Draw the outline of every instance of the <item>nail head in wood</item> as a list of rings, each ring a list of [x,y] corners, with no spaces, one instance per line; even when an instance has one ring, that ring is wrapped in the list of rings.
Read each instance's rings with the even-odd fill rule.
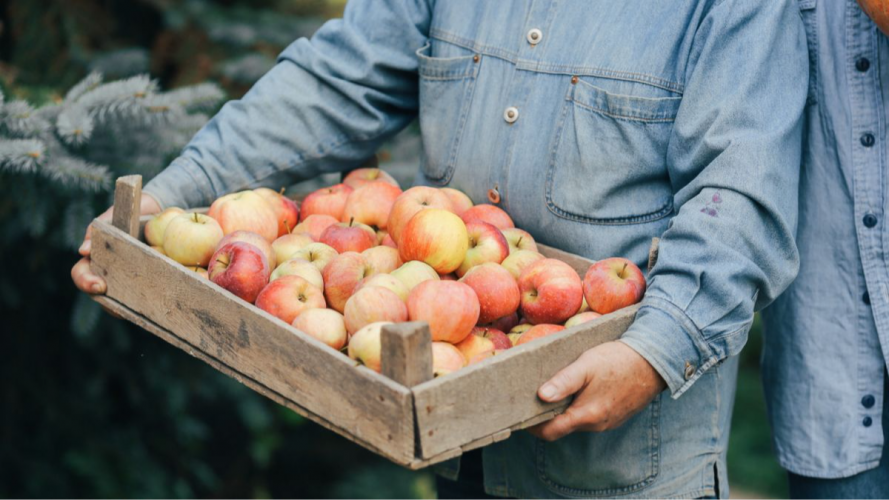
[[[381,367],[383,375],[406,387],[412,387],[432,379],[433,375],[431,336],[427,322],[408,322],[384,326],[381,333]]]
[[[141,200],[142,178],[140,175],[131,175],[118,178],[115,186],[114,207],[112,219],[112,225],[132,236],[138,238],[140,225],[139,221],[141,213]]]

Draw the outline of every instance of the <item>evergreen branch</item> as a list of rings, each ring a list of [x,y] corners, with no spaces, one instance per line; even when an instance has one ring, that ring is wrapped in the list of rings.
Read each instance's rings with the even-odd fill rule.
[[[10,140],[0,140],[0,167],[15,172],[32,172],[42,163],[45,156],[46,147],[42,141],[35,139],[14,139]]]
[[[51,127],[50,123],[36,114],[34,107],[25,101],[19,100],[15,100],[3,105],[0,120],[8,135],[14,137],[20,137],[24,138],[38,135],[50,129]]]
[[[140,115],[144,110],[142,104],[145,98],[157,92],[157,83],[144,74],[133,77],[103,84],[87,92],[76,101],[76,105],[81,106],[88,110],[93,118],[98,122],[102,122],[108,119],[128,116],[133,117]]]
[[[222,90],[216,85],[212,83],[205,83],[181,88],[153,96],[152,99],[155,105],[165,105],[178,106],[187,111],[209,110],[215,107],[224,97]]]
[[[84,190],[96,192],[109,189],[111,182],[111,176],[107,167],[93,164],[75,157],[67,156],[54,158],[40,170],[46,177],[67,187],[74,187]]]
[[[97,72],[92,72],[86,77],[68,91],[63,102],[66,104],[72,103],[88,92],[93,90],[101,84],[103,80],[102,74]]]
[[[74,146],[80,146],[89,140],[92,136],[95,124],[90,112],[84,106],[78,105],[74,105],[67,108],[60,113],[56,121],[56,129],[59,136],[65,143]]]

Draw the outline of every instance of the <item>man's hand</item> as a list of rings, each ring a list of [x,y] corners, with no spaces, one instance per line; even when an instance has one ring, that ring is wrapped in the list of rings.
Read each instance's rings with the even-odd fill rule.
[[[666,386],[664,380],[646,360],[634,350],[622,342],[608,342],[587,351],[576,361],[558,373],[538,390],[538,397],[547,402],[556,402],[575,394],[575,399],[565,412],[551,420],[528,429],[534,436],[549,441],[553,441],[576,431],[586,431],[601,432],[617,428],[651,402]]]
[[[91,226],[87,228],[84,241],[79,250],[79,252],[82,257],[73,267],[71,273],[72,278],[77,288],[84,292],[92,294],[103,294],[106,290],[106,285],[104,280],[100,277],[92,273],[90,269],[90,261],[89,257],[91,248]],[[140,207],[142,215],[148,215],[160,212],[160,206],[156,200],[150,196],[143,193]],[[113,208],[112,206],[97,218],[103,221],[110,222],[112,219]]]

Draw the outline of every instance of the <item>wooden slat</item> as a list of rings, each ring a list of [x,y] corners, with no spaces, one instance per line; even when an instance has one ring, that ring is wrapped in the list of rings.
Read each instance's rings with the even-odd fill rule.
[[[594,262],[588,259],[539,243],[537,243],[538,251],[547,258],[553,258],[564,262],[568,264],[577,271],[580,277],[583,278],[589,268]]]
[[[112,216],[112,225],[133,237],[138,237],[140,230],[141,199],[142,177],[138,175],[122,176],[116,180],[114,200],[114,208]]]
[[[467,443],[498,433],[511,422],[524,422],[545,414],[550,418],[569,404],[570,400],[550,404],[542,402],[537,396],[537,389],[558,371],[577,359],[583,352],[597,345],[619,338],[628,329],[639,307],[633,306],[530,343],[510,349],[485,361],[413,388],[421,458],[428,459],[462,446]]]
[[[314,415],[320,415],[346,437],[357,437],[360,444],[366,444],[398,463],[406,465],[414,461],[415,446],[411,395],[408,389],[352,361],[313,338],[236,297],[230,293],[154,251],[106,223],[95,221],[93,227],[92,265],[94,271],[106,280],[108,297],[121,303],[232,370],[259,383]]]
[[[427,381],[433,379],[432,348],[432,342],[428,324],[424,322],[409,322],[384,326],[381,333],[381,366],[383,375],[406,387],[411,387]]]

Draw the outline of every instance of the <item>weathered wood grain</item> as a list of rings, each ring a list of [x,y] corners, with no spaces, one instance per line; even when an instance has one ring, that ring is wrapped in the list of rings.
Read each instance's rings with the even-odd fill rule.
[[[564,262],[568,264],[577,271],[580,277],[583,278],[589,268],[594,262],[594,261],[539,243],[537,243],[538,251],[546,257],[556,259]]]
[[[116,180],[114,199],[114,210],[112,216],[112,225],[117,228],[134,237],[138,237],[141,232],[140,223],[142,177],[138,175],[122,176]]]
[[[651,271],[656,264],[658,258],[659,242],[659,238],[655,237],[652,240],[651,246],[649,251],[648,266],[648,271]]]
[[[421,458],[428,459],[501,431],[515,422],[524,422],[549,412],[557,412],[569,404],[570,400],[550,404],[542,402],[537,396],[539,386],[590,348],[605,342],[615,340],[625,332],[635,316],[638,306],[632,306],[589,322],[508,350],[485,361],[413,388]]]
[[[407,464],[415,459],[412,397],[408,389],[354,362],[320,342],[261,310],[239,299],[232,294],[154,251],[130,236],[102,221],[95,221],[93,227],[92,269],[106,280],[108,297],[119,302],[235,372],[254,380],[312,414],[321,415],[343,435],[367,444],[399,463]]]
[[[408,388],[433,379],[432,349],[432,342],[428,324],[424,322],[409,322],[384,326],[381,333],[381,367],[383,375]]]

